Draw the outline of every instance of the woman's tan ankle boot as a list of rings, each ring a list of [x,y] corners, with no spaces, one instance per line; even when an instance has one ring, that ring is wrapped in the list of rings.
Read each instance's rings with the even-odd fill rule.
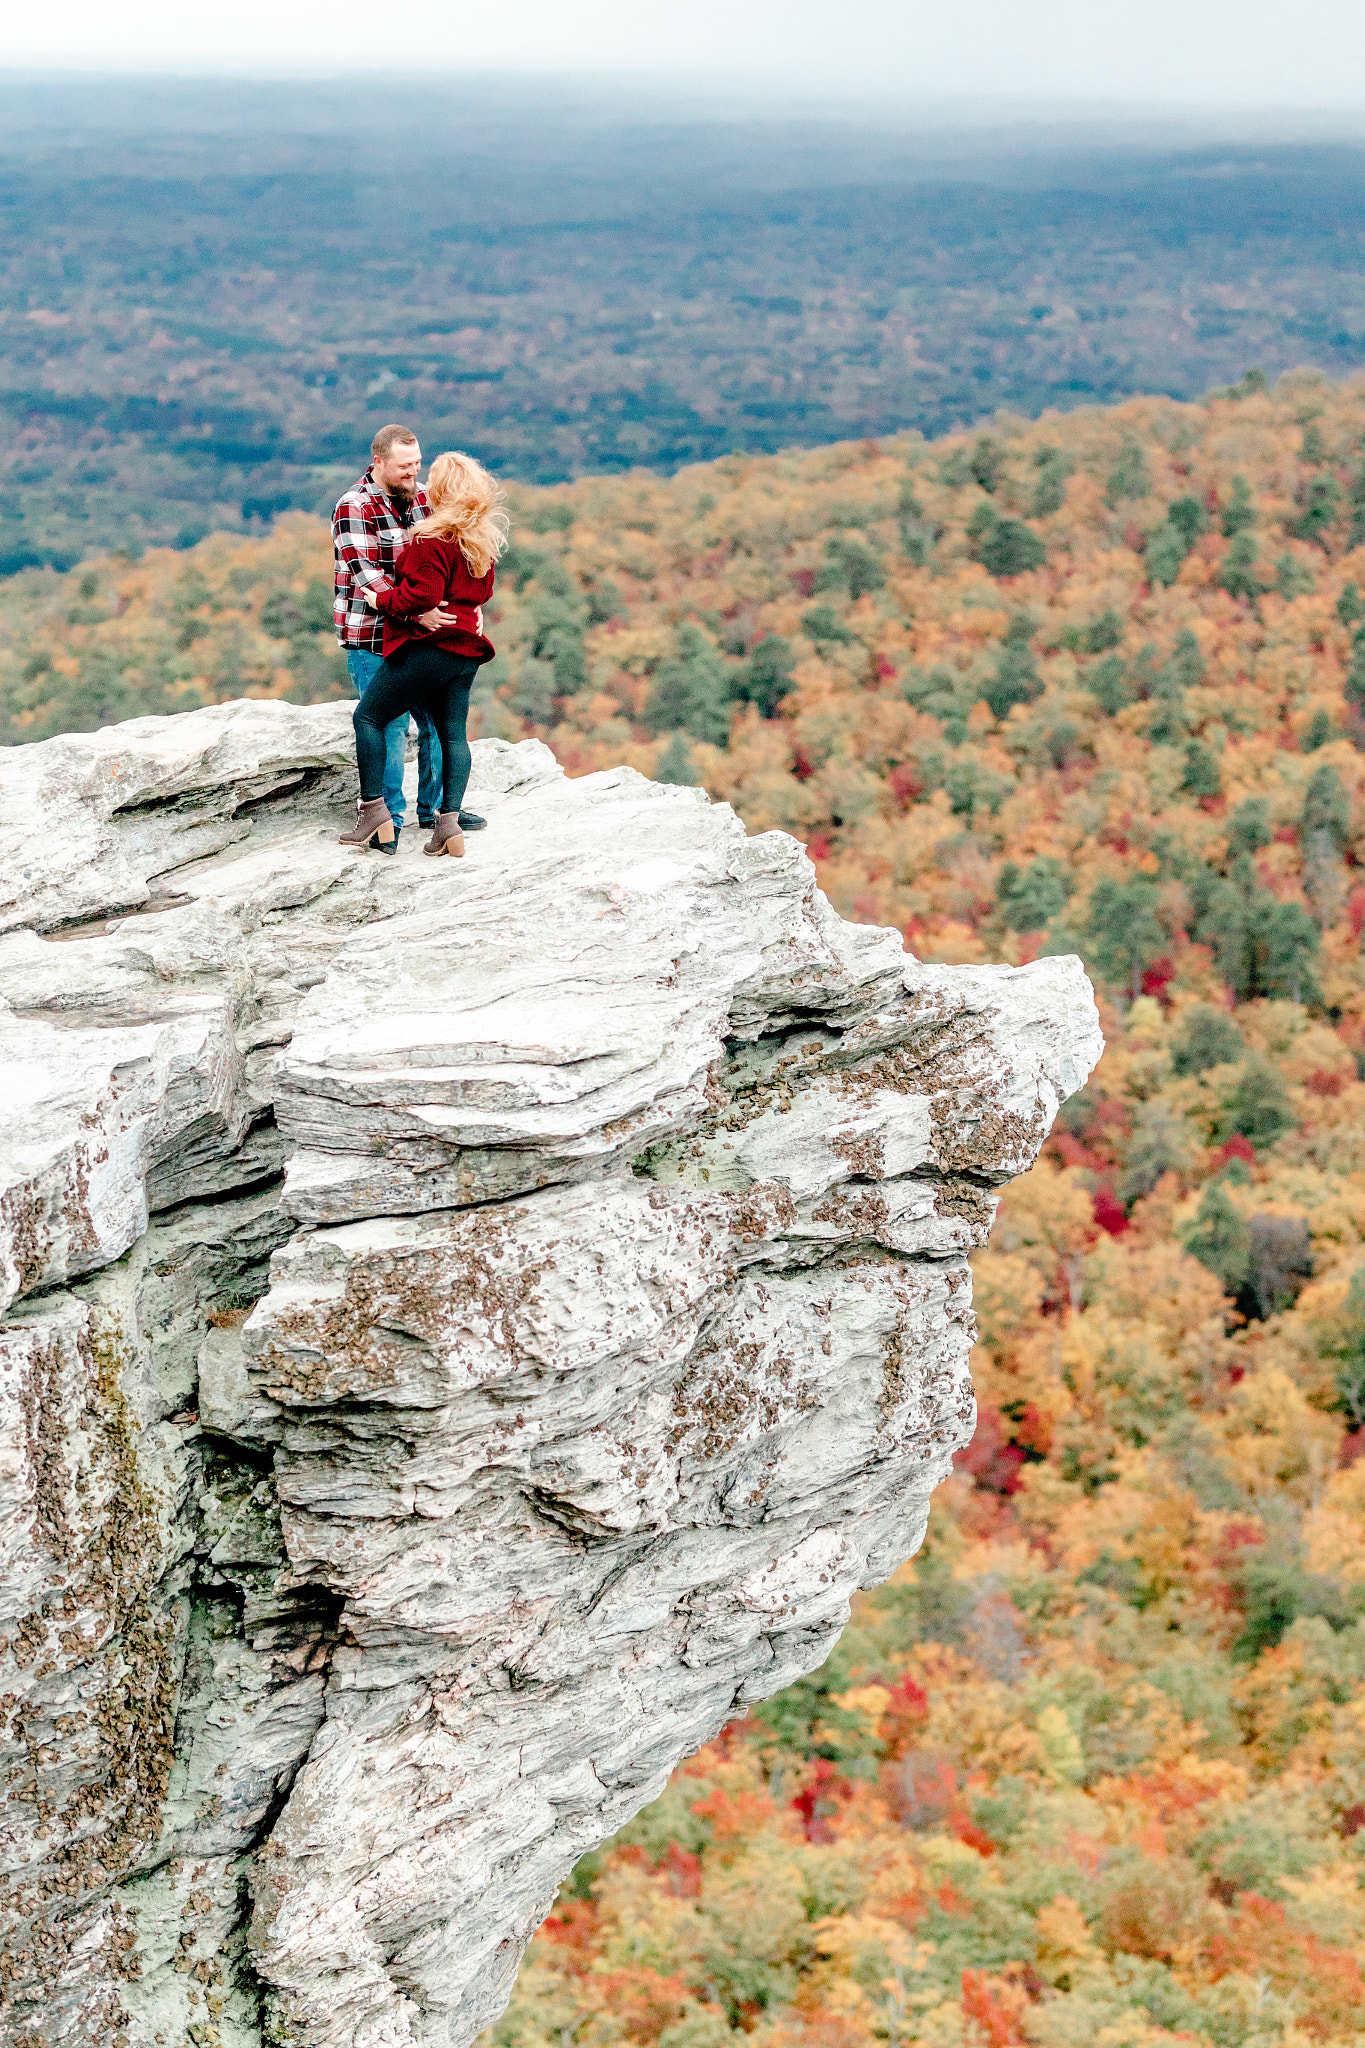
[[[393,820],[382,797],[368,802],[358,802],[355,822],[352,829],[340,835],[339,844],[360,847],[366,846],[377,835],[381,846],[391,843],[394,837]]]
[[[437,813],[432,836],[423,848],[426,855],[446,854],[458,857],[464,854],[464,841],[459,824],[459,812]]]

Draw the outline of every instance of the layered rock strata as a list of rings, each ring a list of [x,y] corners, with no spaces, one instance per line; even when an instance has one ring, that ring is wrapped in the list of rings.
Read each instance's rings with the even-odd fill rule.
[[[0,1548],[1,2034],[14,2046],[463,2047],[501,2008],[523,1946],[573,1862],[657,1793],[681,1756],[828,1653],[857,1587],[878,1582],[920,1544],[932,1490],[973,1428],[969,1252],[1101,1049],[1091,992],[1075,959],[1005,970],[923,967],[893,933],[846,924],[828,908],[798,843],[776,832],[749,839],[729,808],[620,770],[569,781],[539,743],[477,745],[473,799],[490,820],[461,863],[355,853],[336,844],[352,772],[347,709],[244,702],[0,753],[0,821],[12,859],[0,883]]]

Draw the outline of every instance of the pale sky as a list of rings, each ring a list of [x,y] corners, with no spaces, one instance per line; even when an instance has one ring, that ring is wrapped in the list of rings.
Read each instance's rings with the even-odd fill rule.
[[[1365,108],[1365,0],[987,0],[690,0],[688,5],[629,4],[629,0],[530,0],[479,7],[448,0],[406,0],[386,9],[369,0],[229,0],[226,6],[187,6],[183,0],[65,0],[60,9],[12,5],[0,26],[0,66],[86,69],[362,72],[380,70],[651,71],[691,85],[709,77],[747,88],[898,96],[974,95],[1188,105]]]

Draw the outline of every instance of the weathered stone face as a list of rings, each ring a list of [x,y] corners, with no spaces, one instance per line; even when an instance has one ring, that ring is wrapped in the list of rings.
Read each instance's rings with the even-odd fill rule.
[[[3,2038],[22,2045],[303,2042],[314,2048],[468,2043],[502,2005],[523,1946],[572,1863],[660,1790],[671,1768],[737,1712],[822,1661],[859,1585],[878,1582],[920,1544],[933,1488],[972,1429],[969,1249],[985,1240],[997,1186],[1024,1167],[1101,1050],[1093,1002],[1076,960],[999,970],[923,968],[888,933],[844,924],[819,895],[801,848],[780,833],[748,839],[728,808],[621,770],[569,782],[538,743],[476,745],[474,801],[490,818],[461,863],[340,848],[352,772],[347,709],[245,703],[0,753],[0,823],[44,825],[0,893],[0,1047],[11,1082],[0,1123],[0,1689]]]

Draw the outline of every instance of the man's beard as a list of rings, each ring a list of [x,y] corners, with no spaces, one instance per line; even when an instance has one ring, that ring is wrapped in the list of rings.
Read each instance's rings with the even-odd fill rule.
[[[400,483],[391,487],[390,495],[394,502],[402,509],[412,504],[416,494],[416,486]]]

